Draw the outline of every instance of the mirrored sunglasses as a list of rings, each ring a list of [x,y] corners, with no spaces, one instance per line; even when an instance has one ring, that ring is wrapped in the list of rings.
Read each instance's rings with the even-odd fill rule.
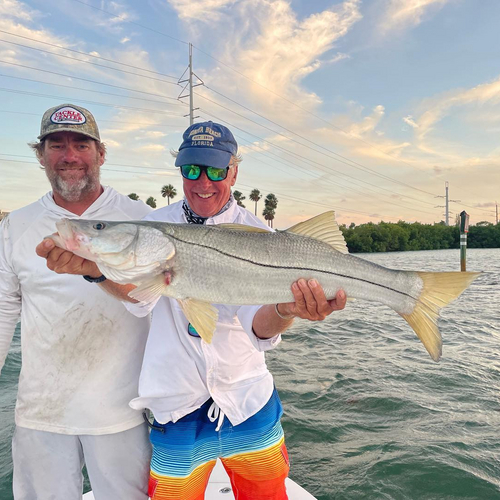
[[[230,167],[223,168],[219,168],[203,166],[189,164],[187,165],[182,165],[180,168],[182,176],[187,179],[192,180],[196,180],[200,178],[202,171],[206,171],[205,172],[209,180],[217,182],[226,179],[228,171]]]

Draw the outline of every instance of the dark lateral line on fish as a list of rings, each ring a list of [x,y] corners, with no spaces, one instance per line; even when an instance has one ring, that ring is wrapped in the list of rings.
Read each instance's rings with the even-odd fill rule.
[[[183,240],[173,235],[169,235],[169,237],[187,245],[191,245],[214,251],[223,255],[258,266],[275,269],[289,269],[303,271],[310,271],[323,273],[335,276],[354,280],[383,288],[410,298],[415,301],[419,302],[419,299],[414,297],[407,293],[396,290],[387,286],[364,279],[341,274],[325,270],[319,269],[296,267],[286,267],[260,263],[233,255],[212,247]]]

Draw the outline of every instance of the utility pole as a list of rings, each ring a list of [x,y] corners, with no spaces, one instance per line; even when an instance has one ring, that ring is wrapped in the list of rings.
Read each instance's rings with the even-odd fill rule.
[[[498,226],[498,206],[497,202],[495,202],[496,208],[496,223]]]
[[[460,202],[460,200],[449,200],[449,184],[447,180],[445,183],[445,196],[435,196],[438,198],[445,198],[445,206],[437,206],[434,208],[445,208],[445,225],[449,227],[449,217],[450,213],[449,208],[449,202]]]
[[[201,86],[205,83],[193,72],[192,55],[192,45],[193,44],[189,43],[189,61],[188,66],[180,78],[178,82],[179,84],[186,83],[179,96],[178,95],[178,99],[189,97],[189,115],[184,115],[185,117],[189,116],[190,121],[190,125],[192,125],[195,118],[199,118],[194,116],[194,111],[200,108],[194,108],[194,97],[193,88],[197,86]],[[193,85],[193,76],[197,78],[201,83],[197,83]],[[189,91],[188,94],[182,95],[188,86]],[[188,75],[187,79],[182,80],[186,73],[188,71]]]

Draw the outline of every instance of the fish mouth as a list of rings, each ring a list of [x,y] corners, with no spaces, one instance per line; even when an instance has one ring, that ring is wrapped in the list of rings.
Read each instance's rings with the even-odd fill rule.
[[[58,231],[60,237],[66,249],[73,252],[80,249],[82,237],[77,235],[74,231],[73,226],[70,219],[62,219],[56,223],[56,227]]]

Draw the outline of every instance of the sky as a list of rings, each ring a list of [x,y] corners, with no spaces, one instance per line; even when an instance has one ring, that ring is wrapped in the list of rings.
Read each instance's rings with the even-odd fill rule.
[[[51,188],[27,143],[36,141],[43,111],[62,103],[82,105],[94,114],[109,152],[102,170],[102,182],[125,194],[136,192],[143,201],[152,195],[160,208],[168,203],[159,191],[168,183],[178,190],[173,202],[182,198],[182,181],[171,154],[182,142],[182,133],[189,125],[189,99],[185,81],[191,43],[195,87],[193,93],[195,122],[210,120],[226,125],[233,131],[243,158],[235,188],[243,193],[247,209],[256,210],[248,195],[254,189],[279,198],[273,227],[284,228],[328,210],[334,210],[340,224],[399,221],[433,223],[445,220],[445,197],[448,192],[450,225],[463,209],[470,215],[470,223],[496,222],[496,202],[500,200],[500,56],[498,26],[500,3],[496,0],[190,0],[0,0],[0,210],[14,210],[37,200]],[[263,199],[257,204],[257,214],[262,217]]]

